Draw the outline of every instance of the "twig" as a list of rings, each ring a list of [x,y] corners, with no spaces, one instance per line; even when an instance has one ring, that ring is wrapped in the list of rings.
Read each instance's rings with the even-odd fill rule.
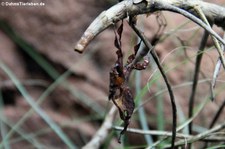
[[[114,105],[110,110],[106,117],[105,118],[105,119],[100,128],[96,133],[92,139],[83,147],[81,148],[84,149],[99,149],[100,145],[103,143],[107,136],[110,129],[111,129],[115,114],[117,110],[117,109]]]
[[[211,123],[210,122],[209,128],[212,128],[215,124],[219,117],[222,113],[223,110],[225,106],[225,99],[222,104],[219,108],[218,110],[214,116]],[[204,148],[208,147],[208,143],[206,142],[204,146]],[[224,142],[225,140],[225,139],[223,140]]]
[[[213,78],[211,82],[211,90],[212,94],[215,87],[217,78],[218,78],[218,75],[221,67],[222,61],[220,60],[220,56],[217,61],[217,63],[214,70]],[[224,53],[225,51],[225,46],[223,45],[221,45],[221,49],[222,49]],[[225,34],[224,32],[223,39],[225,39]],[[212,100],[215,98],[213,94]]]
[[[213,36],[212,37],[212,38],[214,42],[214,43],[219,55],[219,57],[224,68],[225,70],[225,59],[223,54],[223,50],[222,50],[220,45],[219,44],[218,40]],[[199,9],[199,6],[196,6],[195,8],[196,10],[199,14],[201,19],[211,28],[211,26],[208,21],[206,17],[202,11],[200,7]]]
[[[220,115],[221,115],[223,110],[225,106],[225,98],[223,102],[224,103],[222,103],[214,117],[211,123],[210,124],[209,128],[212,128],[218,119]]]
[[[162,75],[167,87],[170,97],[172,108],[173,122],[172,135],[172,139],[171,144],[172,148],[173,148],[176,137],[176,125],[177,117],[176,113],[177,113],[176,107],[175,100],[172,88],[162,67],[157,56],[157,55],[153,49],[152,51],[153,47],[149,41],[147,39],[143,33],[137,28],[136,27],[134,24],[130,24],[130,25],[132,28],[144,43],[147,48],[151,54],[154,60],[157,65],[159,70],[160,70],[161,74]],[[138,53],[137,52],[137,57],[139,57]]]
[[[199,49],[197,53],[195,67],[193,82],[192,87],[191,95],[189,101],[189,112],[188,117],[191,118],[193,114],[194,103],[195,99],[196,90],[198,82],[199,78],[198,80],[199,72],[201,63],[202,55],[203,57],[203,52],[205,48],[209,34],[209,33],[205,31],[200,44]],[[192,134],[192,122],[190,122],[188,126],[189,128],[189,134]]]
[[[146,114],[144,107],[140,107],[139,109],[138,107],[138,115],[140,120],[139,120],[141,128],[144,130],[150,130],[148,123],[147,117]],[[141,90],[141,71],[137,71],[135,74],[135,91],[137,95],[140,94]],[[144,135],[145,139],[147,145],[153,144],[153,139],[151,135]],[[136,100],[136,102],[137,106],[136,107],[139,105],[140,105],[142,101],[143,101],[141,97],[140,98]],[[145,48],[146,48],[144,44],[140,44],[139,50],[137,51],[140,51],[144,49]],[[140,30],[144,30],[144,25],[142,20],[140,25],[139,23]],[[140,41],[141,43],[141,39],[139,37],[137,40],[137,45]],[[161,28],[159,25],[159,29]],[[155,149],[154,147],[153,149]],[[149,60],[149,57],[148,58]]]
[[[222,104],[219,108],[212,120],[209,126],[209,128],[212,128],[218,119],[220,115],[221,115],[223,110],[225,106],[225,99]],[[208,147],[208,143],[207,142],[205,143],[203,148],[204,148]],[[224,140],[225,142],[225,139]]]
[[[209,130],[199,134],[191,138],[184,141],[182,141],[182,140],[175,143],[175,147],[178,146],[185,145],[187,143],[189,144],[195,142],[199,140],[207,137],[211,134],[215,132],[225,128],[225,122],[221,124],[216,126],[213,128]],[[170,146],[171,145],[167,146],[164,148],[169,148]]]
[[[170,0],[172,1],[166,0],[144,0],[137,4],[130,0],[125,0],[108,9],[108,10],[104,11],[92,22],[76,45],[75,47],[75,51],[82,53],[86,47],[97,35],[110,26],[121,20],[122,20],[128,16],[132,16],[154,12],[160,10],[165,10],[179,13],[188,18],[194,22],[198,24],[206,30],[212,35],[225,45],[225,41],[207,25],[202,21],[198,17],[197,19],[198,14],[196,14],[189,8],[193,8],[193,6],[199,5],[207,18],[213,23],[220,27],[225,28],[225,22],[224,24],[225,14],[225,8],[219,6],[214,4],[212,4],[198,0],[192,1],[194,0],[189,0],[185,1],[181,0]]]
[[[138,134],[149,135],[160,136],[164,136],[171,137],[172,135],[172,133],[168,131],[164,131],[152,130],[145,130],[132,128],[128,128],[127,131],[128,132],[130,132]],[[179,138],[189,138],[194,136],[179,133],[178,132],[176,136]],[[116,130],[120,130],[124,128],[123,127],[115,126],[112,127]]]
[[[171,137],[172,135],[172,133],[168,131],[164,131],[152,130],[145,130],[132,128],[128,128],[127,131],[128,132],[138,134],[146,135],[161,136],[166,137],[164,136]],[[223,137],[205,137],[207,138],[202,138],[198,141],[210,142],[208,141],[213,142],[218,142],[225,141],[225,138]],[[184,139],[190,139],[195,136],[191,135],[183,134],[181,133],[177,133],[176,136],[177,138]],[[115,126],[111,127],[116,130],[120,130],[119,131],[123,129],[123,127]],[[214,134],[213,134],[211,135],[216,135]]]
[[[192,14],[193,12],[191,14],[190,10],[188,12],[186,9],[186,11],[178,7],[172,5],[165,2],[165,3],[160,2],[162,1],[158,1],[160,5],[162,5],[163,8],[160,10],[167,10],[176,12],[188,18],[199,25],[200,26],[206,30],[211,34],[213,38],[217,39],[222,43],[224,44],[225,41],[216,33],[214,32],[208,23],[207,21],[206,25],[202,20],[195,16],[196,15],[198,16],[199,15],[199,11],[197,14]],[[196,6],[199,6],[200,7],[198,3],[197,4],[193,4],[189,6],[189,9],[192,8],[196,8]],[[205,14],[204,17],[206,16]],[[208,20],[203,20],[206,21]],[[202,17],[201,15],[200,17]],[[213,21],[212,23],[214,23]],[[217,44],[216,45],[217,47]]]

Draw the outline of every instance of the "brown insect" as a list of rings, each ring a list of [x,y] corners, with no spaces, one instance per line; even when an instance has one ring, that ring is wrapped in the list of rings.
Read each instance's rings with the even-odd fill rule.
[[[113,102],[117,107],[119,111],[120,117],[124,122],[124,128],[120,135],[121,136],[126,130],[129,124],[129,121],[132,115],[134,108],[135,107],[132,93],[128,85],[127,86],[127,81],[128,81],[126,73],[127,73],[127,69],[123,67],[123,64],[121,60],[123,56],[121,55],[120,50],[117,51],[118,59],[113,68],[111,69],[110,73],[110,77],[109,96],[109,100],[112,100]],[[119,138],[119,143],[120,141],[120,137]]]
[[[140,43],[134,47],[134,49],[135,53],[129,56],[127,62],[125,66],[123,64],[123,55],[121,47],[121,36],[123,29],[123,23],[122,23],[117,32],[119,36],[119,39],[116,34],[115,38],[115,42],[114,43],[118,50],[116,52],[117,56],[117,60],[113,68],[111,68],[110,75],[109,96],[108,95],[109,100],[112,100],[114,104],[115,104],[119,111],[120,117],[124,122],[124,128],[121,132],[119,138],[119,143],[120,141],[121,135],[125,132],[129,124],[131,116],[132,116],[134,108],[135,107],[133,95],[131,90],[129,86],[128,87],[128,82],[130,74],[133,69],[141,70],[146,68],[148,64],[148,61],[146,60],[145,59],[143,63],[137,62],[139,63],[132,64],[133,60],[134,60],[137,53],[138,48],[140,47]]]

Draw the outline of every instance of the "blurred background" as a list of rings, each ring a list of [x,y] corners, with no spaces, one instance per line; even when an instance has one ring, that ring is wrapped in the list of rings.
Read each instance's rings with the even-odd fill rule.
[[[72,146],[81,147],[89,141],[101,125],[112,104],[108,99],[109,72],[116,59],[113,27],[106,30],[94,39],[83,54],[76,53],[73,48],[85,30],[99,13],[117,3],[116,0],[67,0],[59,1],[41,0],[20,0],[20,2],[33,2],[44,3],[44,6],[0,6],[0,125],[1,137],[0,148],[38,148],[68,148]],[[166,26],[162,33],[160,40],[155,49],[174,89],[178,112],[178,125],[184,124],[188,117],[188,105],[190,96],[196,56],[203,32],[201,28],[180,15],[167,12],[138,16],[138,25],[150,40],[154,38],[160,25],[156,22],[164,21]],[[150,56],[150,64],[146,70],[133,72],[130,79],[130,85],[135,96],[136,110],[133,116],[129,127],[147,130],[171,130],[172,122],[172,114],[169,96],[164,82]],[[214,102],[209,101],[211,94],[209,88],[218,55],[210,37],[203,57],[199,79],[199,83],[196,93],[195,110],[198,116],[194,120],[193,133],[199,133],[207,130],[214,116],[224,101],[224,87],[225,72],[221,69],[215,90],[216,98]],[[117,142],[118,131],[112,129],[101,148],[141,148],[147,146],[150,140],[157,141],[160,137],[148,137],[138,134],[126,133],[122,145]],[[134,33],[125,20],[122,40],[125,59],[133,52],[133,47],[137,42]],[[122,122],[117,114],[113,126],[120,126]],[[220,0],[210,2],[225,6],[225,2]],[[224,32],[215,26],[214,30],[222,36]],[[219,116],[218,124],[223,121],[225,112]],[[0,2],[19,2],[15,0],[0,0]],[[183,129],[183,133],[187,133],[187,129]],[[201,142],[193,145],[199,146]]]

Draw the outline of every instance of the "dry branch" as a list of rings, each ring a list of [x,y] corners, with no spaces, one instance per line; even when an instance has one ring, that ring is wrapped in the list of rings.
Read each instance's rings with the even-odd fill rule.
[[[135,0],[125,0],[113,6],[107,10],[102,12],[91,24],[84,33],[80,40],[78,42],[75,47],[75,51],[82,53],[88,44],[100,33],[111,25],[112,25],[128,16],[133,16],[141,14],[151,13],[160,10],[165,10],[175,12],[181,14],[198,24],[206,30],[212,35],[225,45],[225,41],[208,26],[202,21],[198,17],[199,15],[197,11],[194,10],[197,5],[202,11],[206,17],[211,23],[216,25],[225,29],[225,8],[214,4],[205,2],[198,0],[185,0],[187,1],[181,0],[143,0],[139,3],[135,3]]]
[[[127,132],[136,134],[149,135],[155,136],[159,136],[166,137],[164,136],[171,137],[172,135],[172,133],[168,131],[151,130],[144,130],[133,128],[129,128],[128,127]],[[216,142],[219,141],[217,142],[225,141],[225,138],[223,136],[219,137],[217,136],[213,136],[213,132],[212,134],[209,134],[209,136],[201,138],[200,137],[198,141],[212,142]],[[196,136],[190,135],[189,135],[181,133],[177,133],[176,137],[183,140],[184,141],[188,139],[190,139]],[[123,130],[123,127],[116,126],[112,127],[116,130]]]
[[[204,138],[206,138],[212,134],[216,132],[225,128],[225,122],[222,123],[206,131],[204,131],[204,132],[190,138],[184,141],[182,140],[176,142],[175,145],[176,146],[181,146],[187,144],[189,144],[195,142]],[[166,146],[168,147],[164,147],[167,148],[171,146]]]
[[[115,106],[113,106],[110,110],[105,119],[103,123],[102,124],[101,128],[100,128],[89,142],[89,143],[85,145],[85,146],[81,148],[83,149],[98,149],[103,142],[107,136],[109,131],[112,127],[112,125],[116,111],[117,110]]]

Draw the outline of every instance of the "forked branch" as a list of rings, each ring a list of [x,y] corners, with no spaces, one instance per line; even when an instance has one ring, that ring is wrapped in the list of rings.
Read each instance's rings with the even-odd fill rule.
[[[200,7],[202,11],[208,20],[212,23],[224,29],[225,29],[225,8],[217,5],[205,2],[198,0],[185,0],[187,1],[181,0],[143,0],[137,4],[136,1],[138,0],[125,0],[108,9],[108,10],[104,11],[92,22],[76,45],[75,47],[75,51],[82,53],[86,47],[97,35],[110,26],[121,20],[122,20],[128,16],[133,16],[141,14],[151,13],[156,11],[163,10],[175,12],[180,14],[188,18],[202,27],[212,35],[219,41],[225,45],[225,41],[206,24],[199,18],[199,14],[195,10],[196,6]]]

